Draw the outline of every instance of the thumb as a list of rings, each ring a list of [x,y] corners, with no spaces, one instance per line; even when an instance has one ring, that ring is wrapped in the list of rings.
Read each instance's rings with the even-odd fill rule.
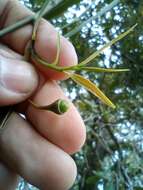
[[[0,106],[2,106],[14,104],[18,103],[24,100],[30,96],[31,94],[36,88],[38,84],[38,76],[33,66],[26,62],[22,60],[18,60],[14,58],[11,58],[5,57],[2,55],[0,55]]]

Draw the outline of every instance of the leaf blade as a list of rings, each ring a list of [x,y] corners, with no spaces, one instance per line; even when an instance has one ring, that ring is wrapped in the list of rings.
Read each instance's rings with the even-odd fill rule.
[[[123,72],[127,72],[131,70],[127,69],[118,69],[106,68],[92,67],[81,67],[81,71],[82,70],[93,72],[103,72],[112,73]]]
[[[134,25],[125,32],[121,34],[117,37],[107,43],[101,48],[92,54],[90,56],[80,63],[79,62],[79,66],[83,66],[87,64],[99,55],[101,54],[99,53],[101,53],[107,48],[114,44],[126,36],[131,32],[132,32],[137,25],[136,23],[135,25]]]
[[[76,73],[70,74],[68,73],[71,79],[78,84],[81,84],[79,85],[83,86],[90,92],[101,100],[107,105],[113,108],[114,110],[116,106],[109,100],[106,96],[95,84],[90,81],[91,80],[86,79],[80,75],[78,74],[74,74]]]

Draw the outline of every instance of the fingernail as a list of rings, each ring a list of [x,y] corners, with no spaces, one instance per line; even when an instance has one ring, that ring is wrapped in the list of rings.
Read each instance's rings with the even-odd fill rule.
[[[33,90],[37,84],[37,78],[36,73],[32,67],[27,63],[23,61],[6,58],[2,56],[0,56],[0,85],[6,89],[12,92],[21,93],[27,93],[25,94],[32,92]]]

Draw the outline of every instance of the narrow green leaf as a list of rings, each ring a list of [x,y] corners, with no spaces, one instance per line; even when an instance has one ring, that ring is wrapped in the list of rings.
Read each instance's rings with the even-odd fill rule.
[[[104,102],[104,103],[113,108],[115,108],[115,106],[106,96],[95,84],[90,81],[91,80],[86,79],[80,75],[76,74],[72,73],[74,74],[70,74],[68,73],[70,78],[78,84],[82,85],[83,86],[90,92]]]
[[[105,72],[110,73],[123,72],[127,72],[131,70],[127,69],[119,69],[105,68],[91,67],[80,67],[82,71],[83,70],[93,72]]]
[[[121,34],[117,37],[112,40],[104,45],[103,47],[92,54],[86,59],[79,64],[78,66],[83,66],[87,64],[102,53],[104,50],[117,42],[126,36],[131,32],[132,32],[137,25],[136,23],[135,25],[130,28],[130,29],[125,32]]]

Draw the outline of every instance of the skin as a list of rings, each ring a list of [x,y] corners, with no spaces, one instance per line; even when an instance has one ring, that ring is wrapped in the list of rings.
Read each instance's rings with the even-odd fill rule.
[[[59,116],[53,113],[36,110],[27,103],[22,103],[17,106],[17,110],[25,115],[28,120],[24,120],[18,113],[13,113],[9,119],[5,128],[0,131],[0,189],[7,190],[13,190],[16,188],[20,175],[29,182],[42,190],[66,190],[70,188],[74,182],[77,173],[75,164],[70,155],[78,151],[84,143],[86,134],[85,133],[85,126],[78,112],[72,103],[68,100],[70,104],[70,108],[68,112],[61,116]],[[31,37],[32,29],[32,25],[28,25],[0,39],[1,44],[0,49],[0,106],[16,104],[22,102],[32,95],[33,101],[41,105],[47,105],[59,98],[67,99],[62,90],[57,83],[56,80],[62,80],[66,77],[62,73],[58,73],[49,69],[44,68],[35,63],[31,59],[31,63],[24,61],[23,57],[24,51]],[[44,20],[42,20],[38,28],[36,39],[35,48],[38,54],[50,63],[55,59],[57,38],[57,32],[51,24]],[[3,28],[32,13],[15,0],[0,0],[0,28]],[[62,66],[69,66],[77,64],[77,57],[73,45],[63,37],[61,37],[61,47],[59,64]]]

